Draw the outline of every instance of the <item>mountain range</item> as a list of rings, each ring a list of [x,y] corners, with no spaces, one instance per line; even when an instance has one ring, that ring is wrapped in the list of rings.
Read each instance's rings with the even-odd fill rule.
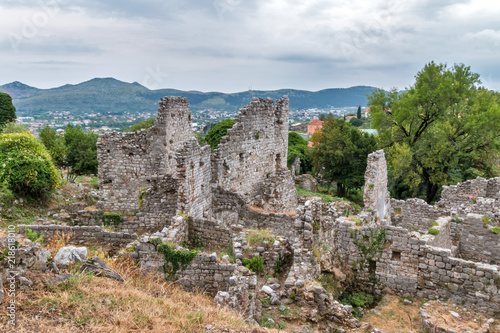
[[[243,106],[249,103],[252,97],[269,97],[275,100],[284,95],[288,95],[290,99],[290,109],[296,109],[342,107],[353,107],[367,104],[367,95],[377,88],[366,86],[358,86],[347,88],[338,88],[326,89],[314,92],[305,90],[287,89],[268,91],[251,90],[234,93],[187,91],[172,89],[163,89],[151,90],[136,82],[132,83],[123,82],[113,78],[95,78],[88,81],[73,85],[69,84],[49,89],[41,89],[27,85],[17,81],[0,86],[0,91],[10,94],[13,99],[14,106],[25,115],[36,115],[51,111],[69,111],[75,114],[95,112],[110,112],[114,114],[121,114],[126,111],[133,112],[156,112],[158,101],[165,96],[183,96],[188,98],[192,111],[199,111],[210,108],[225,111],[236,111]]]

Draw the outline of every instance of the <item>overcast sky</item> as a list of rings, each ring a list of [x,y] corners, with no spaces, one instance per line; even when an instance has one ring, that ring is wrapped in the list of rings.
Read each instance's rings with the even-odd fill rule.
[[[74,84],[96,77],[112,77],[129,82],[136,81],[152,89],[163,88],[231,92],[248,90],[290,88],[313,90],[360,85],[402,89],[412,84],[416,73],[428,62],[464,63],[480,74],[483,84],[488,88],[500,91],[500,2],[485,0],[458,1],[446,0],[360,0],[141,0],[0,0],[0,84],[17,81],[41,88],[50,88],[69,83]]]

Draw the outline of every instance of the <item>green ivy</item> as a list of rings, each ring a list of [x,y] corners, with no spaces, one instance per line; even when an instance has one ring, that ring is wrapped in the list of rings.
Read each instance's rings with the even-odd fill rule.
[[[360,267],[359,268],[362,273],[367,263],[371,266],[373,261],[374,262],[379,260],[383,251],[385,242],[385,235],[386,237],[385,229],[373,229],[369,228],[370,233],[369,236],[358,237],[358,229],[351,229],[351,234],[353,238],[353,242],[358,248],[361,259],[359,263]]]
[[[170,244],[164,243],[159,243],[157,248],[158,252],[163,253],[165,262],[164,267],[165,277],[168,279],[174,279],[176,272],[180,269],[185,269],[191,262],[196,256],[198,252],[197,250],[184,251],[178,250],[173,250]]]

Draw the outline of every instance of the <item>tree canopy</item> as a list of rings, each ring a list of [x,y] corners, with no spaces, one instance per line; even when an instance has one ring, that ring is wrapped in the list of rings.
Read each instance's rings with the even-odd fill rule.
[[[68,178],[76,177],[76,175],[89,174],[97,174],[98,169],[97,152],[97,134],[90,132],[84,132],[80,126],[76,126],[68,125],[66,128],[66,132],[64,136],[65,144],[67,150],[66,159],[66,164],[69,168],[68,173]]]
[[[306,173],[312,170],[312,162],[309,150],[308,143],[302,136],[295,132],[288,132],[288,151],[287,164],[289,168],[298,156],[300,160],[300,174]]]
[[[16,109],[13,104],[11,96],[5,93],[1,92],[0,93],[0,126],[2,126],[6,123],[10,122],[15,121],[16,117]]]
[[[39,132],[39,137],[51,156],[53,161],[55,165],[62,168],[66,166],[66,148],[65,141],[63,136],[57,134],[56,130],[47,125]]]
[[[226,119],[222,121],[221,121],[215,125],[211,128],[210,129],[204,139],[211,147],[212,151],[217,148],[219,143],[220,143],[221,138],[225,136],[227,134],[227,130],[231,128],[232,128],[235,123],[235,119]]]
[[[388,92],[378,89],[368,96],[374,127],[379,131],[379,143],[388,153],[388,163],[396,186],[394,196],[399,197],[407,195],[423,196],[429,204],[435,199],[441,186],[466,180],[481,175],[489,177],[494,175],[491,156],[498,151],[500,128],[500,119],[499,94],[480,87],[479,75],[471,71],[469,67],[459,63],[450,68],[446,65],[431,62],[416,74],[415,83],[404,92],[400,93],[394,89]]]
[[[364,174],[366,170],[367,160],[368,154],[376,150],[376,140],[374,136],[360,131],[344,120],[331,117],[327,117],[323,124],[322,130],[313,134],[313,142],[312,155],[314,170],[322,174],[324,178],[330,182],[335,181],[337,184],[337,195],[344,197],[348,195],[350,190],[361,188],[364,183]]]
[[[127,129],[126,128],[125,132],[132,132],[139,131],[143,129],[147,129],[153,126],[156,120],[156,118],[149,118],[149,119],[141,121],[132,125]]]

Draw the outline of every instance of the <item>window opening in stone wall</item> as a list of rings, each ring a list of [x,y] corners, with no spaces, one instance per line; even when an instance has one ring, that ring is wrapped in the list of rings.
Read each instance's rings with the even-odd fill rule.
[[[392,260],[396,260],[400,261],[401,259],[401,252],[397,251],[392,251]]]

